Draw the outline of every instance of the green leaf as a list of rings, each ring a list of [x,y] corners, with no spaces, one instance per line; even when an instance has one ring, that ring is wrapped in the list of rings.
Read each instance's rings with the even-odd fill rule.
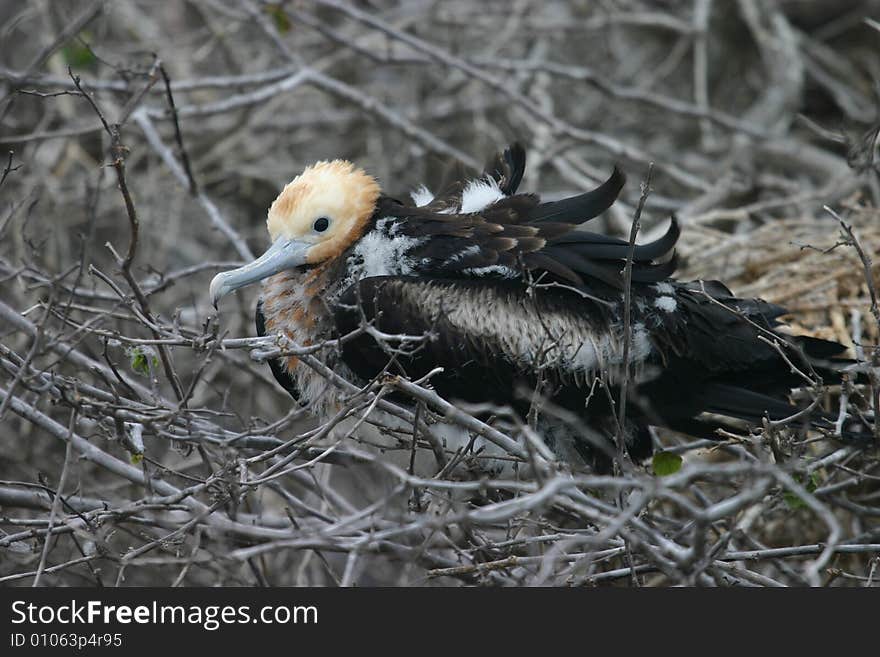
[[[97,63],[97,59],[93,52],[85,45],[85,41],[77,37],[66,44],[61,50],[61,54],[66,64],[72,68],[88,68],[93,66]],[[83,33],[79,36],[89,38],[88,33]]]
[[[667,476],[675,473],[679,471],[682,465],[682,457],[671,452],[663,451],[654,454],[652,462],[654,473],[658,476]]]
[[[134,347],[128,352],[131,359],[130,363],[131,369],[135,372],[144,376],[149,376],[151,367],[154,369],[159,366],[159,361],[157,356],[152,351],[152,349],[139,347]]]
[[[818,473],[812,472],[809,479],[805,484],[803,475],[794,475],[793,478],[805,488],[809,493],[813,493],[819,486],[820,480]],[[807,506],[804,500],[793,492],[786,490],[783,495],[783,498],[788,507],[793,510],[804,508]]]
[[[144,455],[142,454],[132,453],[129,458],[130,462],[134,465],[138,465],[143,461]]]
[[[266,12],[272,19],[278,32],[282,34],[289,32],[292,26],[290,18],[281,6],[277,4],[271,4],[264,7]]]
[[[135,350],[132,357],[131,364],[132,370],[144,376],[149,376],[149,367],[146,354],[139,350]]]

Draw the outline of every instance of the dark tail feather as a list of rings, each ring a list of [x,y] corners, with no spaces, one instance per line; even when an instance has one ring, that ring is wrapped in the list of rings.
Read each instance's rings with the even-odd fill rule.
[[[663,281],[667,279],[674,274],[679,263],[676,255],[672,255],[674,256],[665,262],[657,264],[650,264],[634,263],[632,270],[632,281],[642,283],[655,283]]]
[[[562,265],[570,271],[575,272],[579,277],[583,276],[599,280],[616,289],[623,289],[625,283],[623,273],[625,264],[623,260],[605,260],[588,258],[573,250],[556,247],[546,247],[534,255],[540,255],[544,257],[541,263],[551,260]],[[632,268],[632,281],[636,283],[654,283],[666,280],[674,273],[678,264],[678,259],[674,255],[669,261],[656,264],[634,262]],[[531,266],[542,266],[535,258],[527,259],[527,263]],[[582,281],[566,275],[567,279],[580,285]]]
[[[484,175],[490,177],[496,181],[501,192],[508,196],[513,195],[518,188],[524,174],[526,153],[521,144],[514,142],[505,149],[502,153],[498,153],[491,158],[484,168]]]
[[[800,409],[786,402],[771,396],[740,387],[718,383],[708,383],[703,390],[703,399],[705,410],[709,412],[736,418],[753,423],[759,424],[766,415],[772,420],[778,421],[796,414]]]
[[[570,231],[565,234],[549,241],[554,246],[564,246],[574,250],[586,257],[602,259],[624,259],[628,256],[629,244],[624,240],[594,233],[585,231]],[[662,257],[672,251],[676,244],[680,235],[680,228],[677,221],[673,216],[669,229],[663,236],[652,242],[634,246],[634,261],[648,261]]]
[[[708,412],[739,419],[757,425],[766,417],[773,421],[785,420],[803,411],[805,407],[799,407],[780,399],[739,387],[716,383],[705,385],[704,392],[705,407]],[[793,420],[793,426],[807,426],[832,432],[836,430],[836,418],[817,409],[808,414]],[[840,437],[846,440],[867,441],[872,439],[872,430],[859,419],[850,417],[843,424]]]
[[[616,167],[607,181],[597,188],[589,192],[570,198],[538,205],[529,215],[529,222],[534,223],[545,221],[564,222],[580,224],[599,215],[610,207],[614,203],[626,180],[625,175]]]
[[[836,342],[808,336],[796,336],[794,340],[804,351],[807,356],[818,359],[829,359],[834,358],[846,351],[846,346]],[[845,361],[849,363],[854,361]]]
[[[615,263],[594,261],[584,257],[572,250],[550,247],[546,247],[539,252],[544,256],[561,264],[580,275],[596,279],[618,289],[623,289],[623,280],[620,274],[621,267]],[[577,284],[582,284],[582,280]]]

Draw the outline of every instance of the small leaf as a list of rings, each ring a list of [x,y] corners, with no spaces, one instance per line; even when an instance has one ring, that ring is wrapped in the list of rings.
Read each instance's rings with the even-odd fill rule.
[[[141,454],[131,453],[129,458],[130,462],[134,465],[139,465],[142,461],[145,455]]]
[[[279,33],[283,34],[289,32],[292,26],[290,18],[281,6],[277,4],[270,4],[265,6],[265,10],[273,20],[275,26]]]
[[[783,498],[786,504],[791,510],[795,510],[806,507],[805,502],[799,497],[790,491],[786,491],[783,496]]]
[[[654,473],[658,476],[665,476],[673,474],[679,471],[682,465],[682,457],[671,452],[663,451],[654,454],[652,462]]]
[[[137,346],[130,349],[127,352],[131,360],[130,365],[133,371],[144,376],[149,376],[151,369],[156,369],[159,365],[159,360],[154,350],[150,347]]]
[[[134,350],[132,355],[131,364],[131,369],[136,372],[144,376],[149,376],[149,367],[146,354],[139,350]]]
[[[66,64],[72,68],[88,68],[94,66],[97,62],[97,58],[90,48],[86,44],[85,39],[91,38],[87,32],[83,32],[80,36],[67,43],[61,50],[61,54]]]
[[[819,486],[821,480],[817,472],[812,472],[809,479],[805,484],[803,476],[799,475],[794,475],[794,479],[803,486],[809,493],[813,493]],[[796,510],[807,506],[804,500],[793,492],[786,490],[782,496],[787,506],[792,510]]]

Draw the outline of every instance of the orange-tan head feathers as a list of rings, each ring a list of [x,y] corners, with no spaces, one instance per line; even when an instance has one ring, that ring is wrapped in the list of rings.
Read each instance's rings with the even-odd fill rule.
[[[380,188],[375,179],[348,161],[336,160],[319,162],[308,168],[285,187],[269,209],[267,224],[272,243],[268,250],[254,261],[234,270],[218,274],[211,282],[210,293],[215,307],[222,297],[234,290],[282,271],[308,265],[314,265],[338,257],[351,245],[362,237],[368,226],[380,193]]]
[[[306,169],[285,187],[269,209],[267,225],[273,243],[280,238],[301,240],[315,245],[308,251],[308,264],[314,264],[335,257],[363,235],[376,204],[380,191],[377,180],[346,160],[320,161]]]

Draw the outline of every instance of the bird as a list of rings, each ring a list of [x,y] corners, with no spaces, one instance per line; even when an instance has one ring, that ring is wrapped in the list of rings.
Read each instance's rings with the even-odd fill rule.
[[[831,417],[790,401],[791,389],[806,385],[799,374],[808,372],[825,382],[839,381],[847,362],[841,343],[785,332],[785,308],[757,298],[739,298],[718,280],[681,281],[674,278],[679,259],[674,250],[682,229],[674,216],[662,236],[644,245],[585,229],[585,224],[612,207],[627,179],[617,166],[597,188],[568,198],[543,202],[538,194],[518,191],[525,171],[526,150],[516,142],[490,157],[482,173],[450,182],[435,194],[423,185],[401,200],[385,192],[376,178],[347,160],[320,161],[307,168],[284,187],[267,212],[270,247],[253,262],[213,277],[209,292],[215,308],[224,296],[251,283],[262,283],[255,318],[257,335],[282,334],[304,347],[347,336],[326,358],[333,372],[360,386],[386,373],[421,380],[443,399],[477,409],[504,409],[530,421],[553,454],[572,467],[610,473],[618,445],[634,463],[645,462],[655,451],[657,427],[717,441],[720,429],[731,431],[793,417],[792,426],[835,432]],[[294,355],[270,360],[273,375],[285,390],[325,419],[338,410],[345,394]],[[444,448],[461,450],[469,437],[465,431]],[[626,389],[626,414],[618,413]]]

